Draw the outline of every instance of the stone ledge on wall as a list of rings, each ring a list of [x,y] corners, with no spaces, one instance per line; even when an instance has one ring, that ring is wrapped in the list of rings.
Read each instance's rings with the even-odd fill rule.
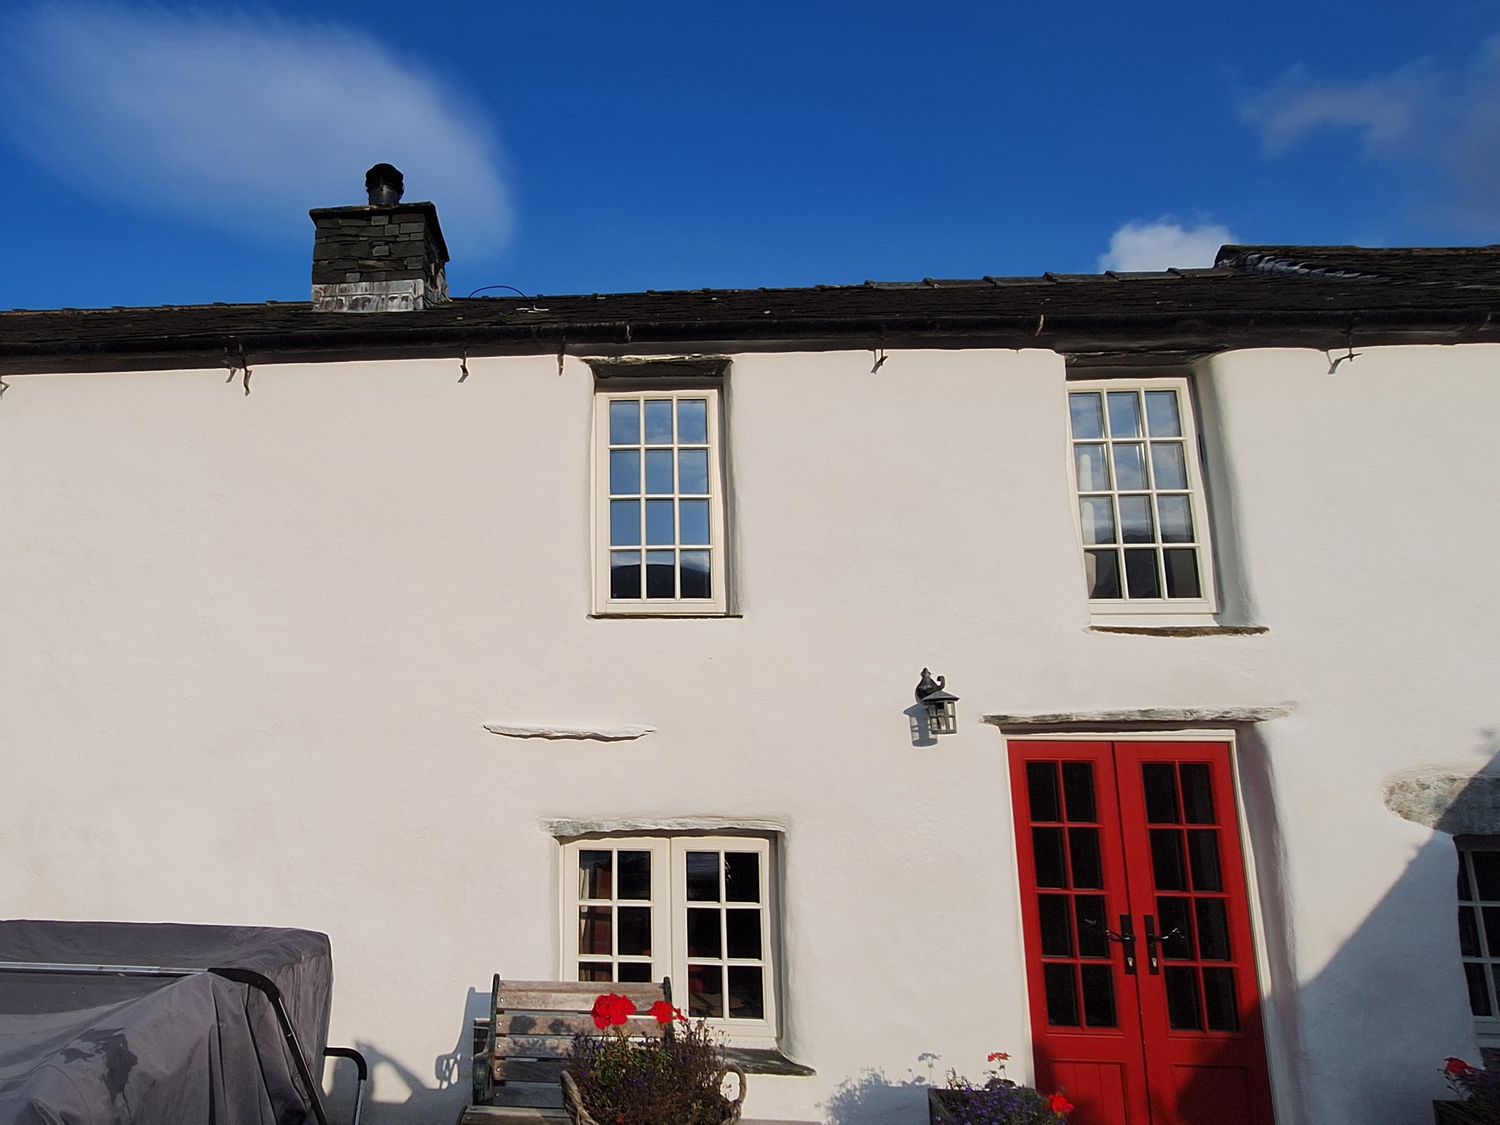
[[[513,738],[559,740],[577,740],[611,742],[635,740],[654,732],[656,728],[648,725],[626,724],[611,726],[565,726],[553,724],[498,724],[484,724],[484,729],[493,734]]]

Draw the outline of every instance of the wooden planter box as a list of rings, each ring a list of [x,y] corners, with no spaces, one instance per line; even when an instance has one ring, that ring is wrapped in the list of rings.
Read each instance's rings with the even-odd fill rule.
[[[1434,1125],[1483,1125],[1481,1118],[1465,1108],[1462,1102],[1454,1100],[1441,1100],[1433,1102]]]

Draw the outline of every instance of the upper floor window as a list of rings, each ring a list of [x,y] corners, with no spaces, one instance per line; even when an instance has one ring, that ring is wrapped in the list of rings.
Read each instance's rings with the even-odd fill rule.
[[[598,392],[595,401],[595,610],[602,613],[714,614],[726,612],[725,526],[722,482],[720,394],[716,388],[669,391]]]
[[[1207,515],[1191,399],[1185,378],[1068,383],[1073,473],[1089,597],[1094,613],[1210,613],[1214,611],[1212,560],[1209,547]]]

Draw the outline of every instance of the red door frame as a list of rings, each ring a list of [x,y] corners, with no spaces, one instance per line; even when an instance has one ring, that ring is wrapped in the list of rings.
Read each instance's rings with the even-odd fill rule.
[[[1014,740],[1009,749],[1036,1078],[1043,1090],[1062,1089],[1079,1107],[1073,1125],[1272,1125],[1273,1117],[1231,747],[1226,741]],[[1092,770],[1093,808],[1064,800],[1061,785],[1071,770]],[[1218,878],[1188,878],[1190,849],[1216,847]],[[1100,840],[1100,862],[1084,861],[1080,884],[1075,835]],[[1169,910],[1190,931],[1183,937],[1148,942],[1149,934],[1162,935]],[[1096,938],[1101,894],[1110,937],[1107,945]],[[1041,783],[1034,807],[1027,766],[1035,763]],[[1205,987],[1212,983],[1219,1002],[1204,1018]],[[1198,812],[1183,804],[1190,774]],[[1170,976],[1178,1006],[1174,1019],[1165,985]],[[1177,813],[1162,812],[1166,782]],[[1153,803],[1145,797],[1148,771],[1156,788]],[[1205,919],[1217,936],[1197,933]],[[1199,1028],[1190,1027],[1193,994]],[[1051,945],[1044,945],[1044,911]],[[1096,1010],[1089,1012],[1089,980]]]

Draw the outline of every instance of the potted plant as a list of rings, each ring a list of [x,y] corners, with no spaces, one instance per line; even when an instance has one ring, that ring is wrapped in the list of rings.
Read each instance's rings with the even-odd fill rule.
[[[986,1060],[991,1064],[982,1083],[976,1084],[952,1070],[948,1072],[946,1088],[929,1088],[929,1118],[931,1125],[1065,1125],[1067,1115],[1075,1108],[1061,1093],[1045,1095],[1035,1088],[1018,1084],[1005,1077],[1004,1070],[1010,1055],[1003,1052],[992,1052]]]
[[[1450,1057],[1445,1060],[1443,1072],[1445,1079],[1452,1090],[1459,1095],[1459,1100],[1434,1101],[1434,1118],[1436,1125],[1500,1125],[1500,1074],[1472,1066],[1457,1057]]]
[[[564,1103],[575,1125],[732,1125],[739,1121],[747,1082],[742,1068],[724,1061],[719,1046],[703,1020],[690,1024],[682,1012],[663,1000],[653,1005],[649,1014],[657,1022],[657,1034],[632,1037],[627,1022],[638,1011],[631,1000],[616,993],[598,996],[591,1011],[598,1035],[577,1034],[562,1073]],[[724,1081],[730,1073],[738,1077],[737,1095],[732,1101],[721,1092]]]

